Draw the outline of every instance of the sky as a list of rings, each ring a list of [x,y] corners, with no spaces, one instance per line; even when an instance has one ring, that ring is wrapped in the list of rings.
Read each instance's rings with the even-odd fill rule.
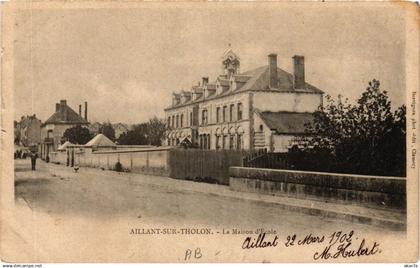
[[[381,80],[381,88],[388,91],[394,109],[405,102],[405,76],[404,72],[405,34],[404,10],[394,7],[368,7],[328,6],[320,7],[280,5],[263,6],[255,3],[235,3],[227,4],[214,2],[190,6],[182,4],[164,6],[144,3],[136,8],[114,9],[27,9],[17,11],[15,25],[14,67],[15,120],[24,115],[36,114],[43,122],[55,111],[55,103],[64,98],[76,112],[79,104],[88,101],[88,116],[90,121],[134,123],[143,122],[154,116],[164,118],[164,108],[170,105],[172,92],[189,89],[200,81],[203,76],[209,76],[212,82],[221,72],[221,57],[230,43],[233,50],[241,58],[241,72],[267,65],[267,54],[277,53],[279,67],[292,73],[292,56],[305,55],[306,81],[332,96],[342,95],[354,102],[373,78]]]

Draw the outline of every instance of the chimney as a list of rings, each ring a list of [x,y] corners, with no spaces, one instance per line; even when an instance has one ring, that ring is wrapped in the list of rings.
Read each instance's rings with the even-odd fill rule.
[[[209,80],[209,78],[207,77],[202,77],[202,83],[203,87],[207,85]]]
[[[304,56],[295,55],[293,58],[294,64],[294,88],[297,89],[302,89],[306,88],[305,77],[304,57]]]
[[[85,106],[84,117],[86,121],[88,121],[87,114],[88,109],[88,105],[86,101],[85,100],[85,104],[84,102]]]
[[[79,115],[81,118],[82,114],[82,105],[79,105]]]
[[[60,100],[60,106],[62,107],[66,106],[66,100]]]
[[[56,103],[56,111],[57,113],[60,109],[60,103]]]
[[[66,100],[60,100],[60,108],[59,108],[62,113],[63,113],[64,119],[65,120],[67,120],[67,110],[65,108],[67,104],[66,105]]]
[[[273,53],[268,55],[269,71],[269,87],[272,88],[278,88],[278,84],[277,65],[277,54],[276,54]]]

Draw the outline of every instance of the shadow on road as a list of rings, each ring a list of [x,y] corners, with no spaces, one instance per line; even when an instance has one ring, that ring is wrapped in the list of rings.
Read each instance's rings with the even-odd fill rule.
[[[18,179],[17,181],[16,179],[14,183],[15,187],[24,186],[41,186],[41,185],[50,183],[50,180],[46,179],[35,179],[37,180],[31,179]]]
[[[14,171],[17,172],[24,172],[31,171],[31,167],[15,167]]]

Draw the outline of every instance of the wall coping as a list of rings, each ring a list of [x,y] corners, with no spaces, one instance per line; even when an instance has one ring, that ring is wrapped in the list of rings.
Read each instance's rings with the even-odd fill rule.
[[[371,178],[386,179],[401,180],[406,181],[406,177],[383,176],[375,175],[360,175],[356,174],[338,173],[321,172],[311,171],[292,170],[282,169],[274,169],[262,168],[242,167],[230,167],[230,169],[254,170],[260,170],[276,172],[283,172],[296,174],[297,173],[307,174],[324,175],[338,176],[343,177],[364,178],[370,179]]]
[[[141,149],[143,148],[134,149],[116,150],[111,150],[95,151],[91,153],[94,154],[110,154],[110,153],[114,154],[125,153],[142,152],[146,152],[161,151],[169,151],[173,148],[172,147],[164,146],[166,147],[161,146],[163,147],[151,148],[147,148]]]
[[[229,167],[229,173],[230,179],[245,179],[265,181],[270,181],[282,183],[297,184],[312,186],[324,187],[334,189],[344,189],[362,191],[379,192],[397,194],[406,194],[406,178],[402,177],[371,176],[367,175],[342,174],[336,173],[314,172],[290,170],[255,168],[239,167]]]

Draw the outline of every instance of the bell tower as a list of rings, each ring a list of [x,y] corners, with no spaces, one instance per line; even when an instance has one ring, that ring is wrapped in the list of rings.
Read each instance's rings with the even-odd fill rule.
[[[225,74],[226,75],[228,79],[230,79],[232,75],[237,74],[239,73],[240,67],[240,59],[233,51],[230,43],[228,48],[225,52],[222,57],[222,62],[223,74]]]

